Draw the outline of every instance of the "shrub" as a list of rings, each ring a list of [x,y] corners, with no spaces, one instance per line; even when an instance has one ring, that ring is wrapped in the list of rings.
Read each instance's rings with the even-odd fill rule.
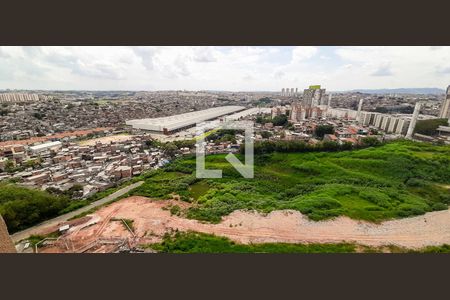
[[[433,211],[447,210],[448,208],[448,206],[446,204],[442,203],[434,203],[431,207]]]
[[[365,137],[361,139],[361,142],[362,146],[367,147],[371,147],[380,145],[382,143],[377,139],[379,138],[373,137]]]
[[[402,217],[407,217],[424,214],[425,212],[425,210],[423,208],[416,206],[406,204],[402,204],[398,207],[399,209],[397,213],[397,214]]]
[[[181,208],[177,205],[175,205],[170,208],[170,213],[173,215],[178,215],[176,216],[180,215],[181,212]]]
[[[387,208],[391,206],[391,202],[390,204],[391,199],[389,196],[383,193],[375,191],[361,191],[359,194],[360,197],[383,208]]]
[[[405,184],[408,186],[413,187],[422,187],[426,186],[426,184],[423,180],[415,178],[410,178],[410,180],[409,178]]]

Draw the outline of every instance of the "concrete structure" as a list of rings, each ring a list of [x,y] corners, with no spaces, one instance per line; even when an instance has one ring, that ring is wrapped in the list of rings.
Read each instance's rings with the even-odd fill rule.
[[[210,120],[233,113],[244,110],[246,108],[242,106],[224,106],[222,107],[217,107],[203,110],[165,117],[150,119],[139,119],[126,121],[127,125],[131,126],[135,129],[141,129],[156,133],[170,134],[182,130],[192,127],[199,123]]]
[[[272,109],[270,108],[263,108],[255,107],[257,108],[252,108],[227,116],[224,117],[225,120],[239,120],[248,116],[250,116],[260,114],[268,114],[272,112]]]
[[[285,88],[282,88],[281,92],[281,96],[285,96]]]
[[[447,141],[447,143],[450,143],[450,126],[439,126],[437,129],[438,132],[440,137],[443,138],[445,138]]]
[[[325,104],[324,102],[325,94],[326,89],[321,89],[321,85],[314,85],[316,86],[311,86],[307,89],[304,90],[302,104],[304,106],[309,106],[316,107],[314,106]]]
[[[1,215],[0,216],[0,253],[14,253],[17,251],[16,250],[13,243],[11,238],[10,237],[5,223]]]
[[[374,124],[375,120],[375,117],[381,113],[371,112],[361,111],[360,115],[358,120],[359,124],[367,126],[370,125]]]
[[[357,121],[359,125],[366,126],[372,126],[384,131],[384,132],[389,133],[403,135],[407,135],[409,127],[415,128],[415,123],[411,125],[412,120],[416,118],[415,122],[419,119],[423,120],[436,118],[434,116],[424,115],[419,115],[420,107],[416,112],[417,116],[405,114],[386,114],[373,112],[344,109],[328,108],[326,113],[327,117],[349,120],[353,120]]]
[[[405,137],[406,138],[411,140],[414,130],[420,110],[421,104],[420,102],[417,102],[415,106],[415,107],[410,124],[409,125],[407,133]]]
[[[293,104],[292,106],[292,110],[290,116],[290,121],[295,123],[296,122],[303,121],[307,119],[315,119],[320,118],[325,115],[325,111],[321,108],[316,106],[317,107],[309,107],[297,104]]]
[[[296,95],[294,89],[295,88],[291,88],[291,93],[290,91],[291,96],[295,96]]]
[[[360,99],[359,101],[357,115],[357,119],[359,122],[359,119],[361,112],[363,101],[363,99]]]
[[[54,150],[58,149],[62,147],[62,143],[60,141],[57,141],[53,142],[49,142],[41,144],[34,146],[29,147],[29,150],[34,154],[42,152],[49,150]]]
[[[16,93],[0,93],[0,103],[11,102],[20,102],[37,101],[39,100],[39,96],[36,94]]]
[[[450,84],[447,88],[445,97],[443,101],[439,115],[439,118],[446,118],[450,120]]]
[[[326,115],[329,117],[342,119],[349,120],[355,120],[357,116],[357,111],[349,109],[345,109],[331,108],[327,110]]]

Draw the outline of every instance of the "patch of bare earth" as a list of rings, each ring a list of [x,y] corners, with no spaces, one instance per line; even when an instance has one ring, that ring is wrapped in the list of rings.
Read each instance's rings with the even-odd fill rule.
[[[99,210],[84,222],[75,224],[60,240],[57,244],[58,252],[107,252],[114,251],[120,245],[136,246],[140,244],[159,242],[165,233],[173,230],[186,231],[190,230],[223,236],[240,243],[264,243],[273,242],[296,243],[325,243],[354,242],[362,245],[373,246],[395,245],[410,248],[419,248],[432,245],[450,244],[450,210],[433,212],[420,216],[405,219],[393,220],[377,224],[353,220],[347,217],[341,217],[331,220],[316,222],[310,220],[299,212],[290,210],[275,211],[265,215],[256,212],[242,211],[236,211],[225,217],[221,223],[217,224],[204,223],[173,215],[169,211],[170,206],[177,205],[184,209],[189,207],[189,203],[173,200],[153,200],[143,197],[133,196],[114,203]],[[126,219],[133,220],[134,232],[131,232],[116,219]],[[40,252],[48,252],[45,248]]]

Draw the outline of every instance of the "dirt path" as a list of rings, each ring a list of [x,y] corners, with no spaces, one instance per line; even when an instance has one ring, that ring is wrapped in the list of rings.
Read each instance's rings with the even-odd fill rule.
[[[88,205],[74,211],[68,213],[46,221],[22,231],[14,233],[11,237],[12,237],[14,244],[24,239],[29,237],[30,235],[37,234],[48,233],[48,230],[55,228],[59,224],[66,221],[75,216],[88,211],[91,209],[109,202],[125,194],[131,190],[143,184],[145,182],[141,181],[125,187],[117,191],[106,197],[96,201]]]
[[[202,223],[196,220],[191,220],[172,215],[167,206],[177,204],[185,208],[189,205],[183,202],[163,200],[153,200],[142,197],[131,197],[114,203],[97,211],[91,218],[100,220],[93,225],[87,226],[80,225],[81,230],[74,227],[72,232],[67,233],[69,238],[77,242],[83,241],[89,243],[98,238],[128,238],[131,234],[116,222],[109,222],[107,226],[101,220],[108,218],[121,218],[134,220],[133,227],[138,238],[137,243],[151,243],[160,241],[163,234],[172,229],[183,231],[190,230],[224,236],[241,243],[260,243],[275,242],[298,243],[326,243],[351,242],[371,246],[395,245],[411,248],[420,248],[431,245],[450,244],[450,210],[434,212],[411,218],[388,221],[378,224],[352,220],[346,217],[340,217],[333,220],[316,222],[310,220],[297,211],[275,211],[267,215],[263,215],[254,212],[236,211],[225,217],[221,223],[217,224]],[[101,225],[102,232],[100,236],[96,236]]]

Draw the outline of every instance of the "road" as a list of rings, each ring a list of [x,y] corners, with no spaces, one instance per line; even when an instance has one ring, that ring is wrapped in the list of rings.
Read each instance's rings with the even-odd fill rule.
[[[43,231],[44,229],[55,226],[62,222],[64,222],[75,216],[114,200],[118,198],[144,183],[144,181],[140,181],[125,187],[117,191],[106,197],[96,201],[88,205],[76,210],[49,220],[43,222],[39,224],[19,232],[15,233],[11,236],[14,243],[16,243],[24,239],[29,237],[30,235],[37,234]]]

